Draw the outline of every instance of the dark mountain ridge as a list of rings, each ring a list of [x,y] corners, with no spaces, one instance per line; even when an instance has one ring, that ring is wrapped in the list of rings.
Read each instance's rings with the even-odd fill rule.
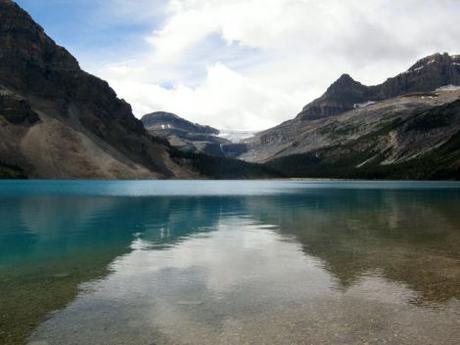
[[[180,167],[167,157],[167,146],[147,135],[141,122],[133,116],[130,105],[119,99],[106,82],[81,70],[77,60],[66,50],[55,43],[33,19],[14,2],[7,0],[0,0],[0,112],[3,125],[0,129],[4,143],[0,148],[0,161],[17,167],[33,177],[173,177],[177,175],[192,176],[187,170]]]
[[[387,79],[384,83],[373,86],[366,86],[354,80],[347,74],[343,75],[327,89],[324,95],[305,106],[301,113],[296,117],[301,120],[313,120],[336,115],[351,110],[368,102],[376,102],[410,93],[434,91],[435,89],[449,84],[460,85],[460,56],[456,55],[452,56],[446,53],[442,54],[437,53],[420,60],[406,71],[392,78]]]

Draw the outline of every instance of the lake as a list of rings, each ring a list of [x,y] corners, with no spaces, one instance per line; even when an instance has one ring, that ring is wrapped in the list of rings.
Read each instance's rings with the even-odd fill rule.
[[[293,181],[0,181],[0,344],[60,345],[69,344],[93,345],[234,344],[351,344],[429,344],[458,345],[460,337],[460,182]]]

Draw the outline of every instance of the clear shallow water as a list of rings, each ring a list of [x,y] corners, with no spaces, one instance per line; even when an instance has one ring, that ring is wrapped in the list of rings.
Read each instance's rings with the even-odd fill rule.
[[[457,344],[460,337],[460,184],[419,182],[249,181],[61,182],[38,181],[10,182],[0,182],[0,311],[0,343],[61,344],[388,344]]]

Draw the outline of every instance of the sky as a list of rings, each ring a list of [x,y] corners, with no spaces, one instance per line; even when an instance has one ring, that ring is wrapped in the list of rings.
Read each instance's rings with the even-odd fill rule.
[[[438,52],[460,54],[460,26],[458,20],[460,13],[460,1],[455,0],[157,0],[17,0],[57,43],[67,48],[79,61],[83,69],[108,81],[120,97],[128,101],[137,117],[156,111],[173,112],[192,121],[222,129],[262,130],[294,117],[307,103],[320,96],[342,73],[348,73],[356,80],[369,85],[381,83],[387,78],[406,70],[420,58]]]

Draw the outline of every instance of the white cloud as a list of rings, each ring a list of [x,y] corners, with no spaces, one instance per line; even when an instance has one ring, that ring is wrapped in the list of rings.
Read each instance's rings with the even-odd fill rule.
[[[155,110],[170,111],[181,115],[196,122],[203,123],[223,129],[256,129],[272,127],[284,119],[282,114],[286,112],[293,114],[298,108],[291,105],[303,102],[303,95],[282,93],[259,84],[233,71],[223,64],[218,63],[208,68],[206,79],[199,86],[195,88],[180,84],[171,89],[164,88],[157,84],[138,82],[128,79],[120,81],[115,78],[112,83],[117,91],[132,102],[136,114],[144,114]],[[121,73],[126,73],[127,69],[122,69]],[[263,116],[270,113],[272,116]]]
[[[364,83],[376,83],[407,68],[417,59],[437,51],[448,51],[455,54],[460,36],[460,27],[456,24],[460,9],[460,2],[453,0],[408,0],[391,3],[385,0],[323,0],[197,0],[141,1],[130,7],[133,2],[125,0],[113,0],[128,14],[130,8],[142,12],[146,18],[162,13],[161,26],[146,37],[139,37],[146,45],[129,61],[123,61],[104,66],[92,66],[92,70],[110,81],[118,93],[132,104],[137,115],[158,110],[173,111],[191,120],[223,128],[263,129],[293,117],[307,102],[321,94],[327,86],[345,71]]]

